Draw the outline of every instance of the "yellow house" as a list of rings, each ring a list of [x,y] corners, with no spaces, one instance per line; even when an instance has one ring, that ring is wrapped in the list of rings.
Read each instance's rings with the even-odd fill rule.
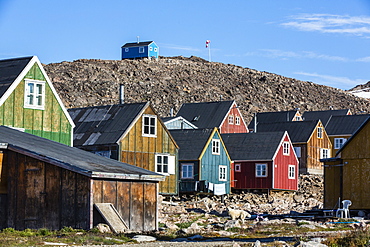
[[[331,209],[338,207],[337,202],[344,200],[351,200],[352,204],[351,209],[366,210],[370,210],[370,125],[370,118],[368,118],[355,133],[345,143],[338,151],[335,157],[327,159],[321,159],[324,163],[324,208]]]

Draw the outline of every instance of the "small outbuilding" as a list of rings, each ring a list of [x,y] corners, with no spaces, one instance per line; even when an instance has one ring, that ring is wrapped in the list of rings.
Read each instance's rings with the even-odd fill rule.
[[[123,221],[129,230],[136,231],[149,231],[157,229],[158,207],[157,199],[158,191],[158,182],[164,179],[162,175],[134,166],[114,160],[43,138],[6,127],[0,125],[0,229],[11,227],[20,230],[28,228],[34,229],[45,228],[55,230],[68,226],[78,229],[90,229],[98,223],[108,223],[101,220],[105,218],[97,209],[97,205],[108,204],[116,210],[117,214]]]
[[[155,42],[153,41],[147,41],[143,42],[139,42],[127,43],[121,47],[122,53],[122,59],[128,59],[147,58],[155,58],[157,59],[159,55],[159,48]]]

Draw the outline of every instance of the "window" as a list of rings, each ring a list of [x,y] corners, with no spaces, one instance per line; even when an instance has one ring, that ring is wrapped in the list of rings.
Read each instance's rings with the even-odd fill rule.
[[[227,179],[227,166],[221,165],[219,167],[219,181],[226,181]]]
[[[181,178],[190,179],[194,177],[193,169],[194,165],[192,164],[182,164],[181,177]]]
[[[155,156],[156,162],[156,172],[160,173],[169,174],[175,174],[175,156],[173,156],[166,154],[156,154],[156,158]]]
[[[288,168],[288,178],[291,179],[295,179],[295,166],[293,165],[289,165]]]
[[[236,125],[240,125],[240,117],[239,116],[235,116],[235,123]]]
[[[290,153],[290,143],[288,142],[283,142],[283,155],[289,155]]]
[[[129,52],[129,48],[125,48],[125,52]]]
[[[229,115],[229,116],[228,120],[229,124],[234,124],[234,116],[233,115]]]
[[[214,154],[219,155],[220,153],[220,140],[218,139],[213,139],[212,142],[212,154]]]
[[[317,137],[319,138],[323,138],[323,128],[322,127],[318,127],[317,130]]]
[[[154,48],[154,52],[157,52],[157,48]]]
[[[267,164],[256,164],[256,177],[267,177]]]
[[[144,53],[144,47],[139,47],[139,53]]]
[[[295,121],[302,121],[302,120],[301,116],[296,116],[295,119]]]
[[[294,147],[295,155],[296,153],[297,158],[300,158],[301,156],[301,147]]]
[[[153,47],[149,47],[149,51],[152,51],[153,49]]]
[[[235,172],[241,172],[241,164],[235,164],[235,168],[234,166]]]
[[[98,155],[101,156],[108,158],[112,157],[111,156],[111,151],[109,150],[105,151],[94,151],[92,152]]]
[[[157,117],[154,115],[143,115],[142,134],[143,136],[152,137],[156,137],[156,123]]]
[[[334,138],[334,149],[340,149],[346,141],[348,139],[344,138]]]
[[[39,109],[43,110],[44,109],[45,97],[45,83],[44,81],[30,80],[25,80],[25,92],[24,107],[27,108]]]
[[[330,153],[329,151],[331,150],[322,148],[320,150],[320,159],[323,159],[330,158]]]

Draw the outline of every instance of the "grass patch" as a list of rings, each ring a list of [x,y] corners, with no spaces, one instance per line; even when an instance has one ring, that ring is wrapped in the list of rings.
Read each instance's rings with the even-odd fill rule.
[[[350,233],[345,236],[342,236],[330,237],[323,243],[329,246],[334,247],[346,246],[353,247],[370,246],[370,231],[358,230]]]

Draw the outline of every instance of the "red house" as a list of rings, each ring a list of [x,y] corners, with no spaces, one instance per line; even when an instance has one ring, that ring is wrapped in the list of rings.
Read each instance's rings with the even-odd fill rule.
[[[238,107],[235,101],[218,101],[214,102],[188,103],[183,104],[176,115],[177,117],[181,116],[200,129],[217,127],[221,133],[247,133],[248,129],[246,124]]]
[[[270,132],[227,134],[222,134],[222,138],[228,151],[233,163],[231,174],[233,174],[232,179],[233,181],[231,185],[233,189],[238,190],[249,189],[272,190],[298,190],[298,178],[299,164],[290,139],[288,133],[286,132]]]

